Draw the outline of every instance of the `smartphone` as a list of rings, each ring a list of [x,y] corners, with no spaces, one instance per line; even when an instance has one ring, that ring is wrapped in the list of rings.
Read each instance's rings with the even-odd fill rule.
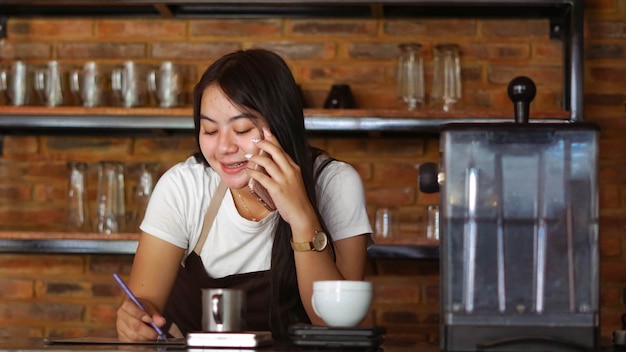
[[[257,199],[260,202],[270,211],[276,210],[276,207],[267,189],[254,179],[250,178],[248,185],[250,191]],[[254,170],[261,171],[267,175],[267,173],[263,167],[256,163]],[[263,155],[264,151],[262,149],[258,155]]]
[[[372,349],[376,350],[384,342],[386,331],[385,327],[343,328],[337,328],[309,325],[311,324],[295,324],[290,326],[288,330],[290,340],[294,345],[301,346],[347,349],[359,348],[371,350]]]

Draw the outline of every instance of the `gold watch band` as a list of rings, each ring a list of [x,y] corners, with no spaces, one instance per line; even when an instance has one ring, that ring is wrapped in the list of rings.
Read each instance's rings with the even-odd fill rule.
[[[312,240],[308,242],[301,242],[297,243],[293,241],[293,237],[291,240],[291,246],[293,250],[297,252],[312,251],[320,251],[324,250],[327,245],[328,240],[326,234],[322,231],[315,231],[314,236]]]

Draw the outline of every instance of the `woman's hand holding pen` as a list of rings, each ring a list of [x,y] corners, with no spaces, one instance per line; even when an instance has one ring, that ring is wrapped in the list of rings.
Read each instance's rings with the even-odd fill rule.
[[[254,163],[258,164],[264,168],[268,175],[251,168],[248,169],[248,174],[267,189],[271,196],[282,218],[293,227],[296,224],[301,223],[304,218],[316,215],[308,197],[301,175],[301,169],[282,148],[276,139],[267,128],[263,128],[264,139],[260,140],[256,142],[258,147],[263,150],[266,154],[262,155],[252,155],[249,160]]]
[[[126,296],[120,308],[117,312],[117,331],[119,340],[124,341],[156,341],[158,338],[158,334],[149,324],[153,322],[159,327],[164,326],[166,322],[165,318],[159,313],[153,304],[148,301],[138,298],[146,312],[142,310]]]

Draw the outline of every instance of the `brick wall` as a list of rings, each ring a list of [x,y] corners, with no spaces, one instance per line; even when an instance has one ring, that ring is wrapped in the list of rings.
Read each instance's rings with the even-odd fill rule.
[[[90,59],[113,64],[128,59],[149,63],[171,60],[187,65],[186,75],[191,83],[213,59],[235,49],[259,46],[276,50],[286,57],[310,107],[320,107],[332,83],[350,83],[358,105],[364,108],[400,108],[395,95],[394,77],[397,43],[411,41],[423,43],[427,75],[426,87],[430,87],[432,60],[430,50],[435,43],[452,42],[461,44],[464,92],[463,109],[512,109],[504,88],[513,77],[524,74],[534,78],[539,92],[530,110],[559,111],[561,89],[560,42],[548,40],[548,21],[411,20],[381,20],[253,19],[239,20],[161,19],[10,19],[7,39],[0,41],[0,64],[19,58],[37,64],[53,58],[70,63],[80,63]],[[619,324],[619,315],[626,310],[624,305],[626,269],[625,213],[626,209],[626,132],[624,116],[626,69],[626,4],[622,1],[586,0],[585,39],[585,119],[599,124],[602,129],[600,150],[601,246],[601,275],[602,334],[607,337]],[[129,273],[132,256],[1,254],[0,263],[0,336],[73,336],[114,334],[114,314],[121,295],[109,276],[113,272]],[[92,163],[102,160],[122,160],[131,170],[140,161],[159,161],[162,171],[195,150],[192,136],[114,137],[5,136],[0,161],[0,230],[61,230],[66,188],[66,162],[72,159]],[[425,205],[438,202],[438,196],[418,192],[416,164],[437,159],[437,139],[427,136],[401,137],[369,136],[364,138],[316,136],[314,143],[357,167],[365,183],[370,215],[380,205],[397,205],[401,211],[403,233],[399,241],[411,243],[424,236]],[[370,320],[374,323],[387,326],[391,335],[399,337],[409,335],[435,342],[438,334],[438,261],[381,260],[369,262],[368,278],[376,283],[376,296]],[[92,181],[91,200],[96,194]]]

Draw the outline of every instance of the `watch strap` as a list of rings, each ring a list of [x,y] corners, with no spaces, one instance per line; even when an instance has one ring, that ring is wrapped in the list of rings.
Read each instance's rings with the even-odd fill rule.
[[[301,252],[306,251],[310,251],[314,249],[312,241],[308,242],[301,242],[297,243],[293,241],[293,238],[291,241],[291,246],[294,251]]]

